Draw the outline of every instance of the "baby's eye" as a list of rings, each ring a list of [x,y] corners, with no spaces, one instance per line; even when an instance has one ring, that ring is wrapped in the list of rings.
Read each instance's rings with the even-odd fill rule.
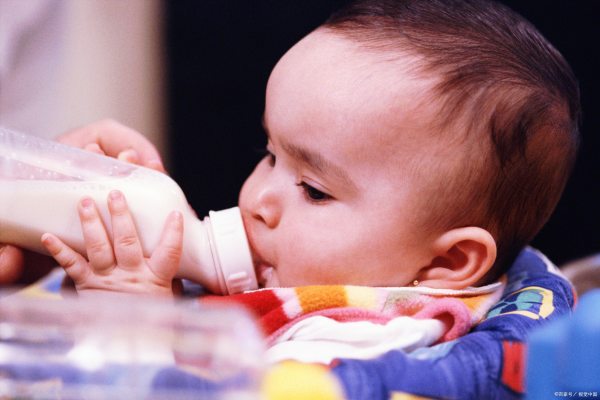
[[[296,185],[301,187],[304,192],[304,194],[309,201],[317,203],[324,202],[332,199],[331,196],[317,189],[310,185],[305,182],[301,182]]]

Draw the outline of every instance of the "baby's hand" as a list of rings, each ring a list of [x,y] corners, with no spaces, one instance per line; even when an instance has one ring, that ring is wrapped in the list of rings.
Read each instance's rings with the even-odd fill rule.
[[[89,198],[82,199],[78,208],[87,254],[87,259],[72,249],[55,236],[48,233],[42,234],[42,243],[58,263],[62,266],[73,281],[78,292],[87,291],[107,291],[133,293],[172,295],[172,281],[177,271],[182,251],[183,233],[183,223],[181,214],[177,211],[170,214],[165,224],[159,244],[148,259],[144,257],[136,229],[125,199],[120,191],[111,191],[108,200],[108,207],[111,219],[113,238],[111,242],[94,201]]]

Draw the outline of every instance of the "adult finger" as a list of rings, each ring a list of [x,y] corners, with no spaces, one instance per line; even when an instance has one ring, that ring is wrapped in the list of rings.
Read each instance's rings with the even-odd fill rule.
[[[161,238],[157,247],[154,251],[148,263],[151,269],[156,276],[162,279],[168,280],[172,280],[177,272],[182,252],[183,244],[183,218],[181,213],[177,211],[173,211],[168,217],[162,232]]]
[[[57,138],[60,142],[82,148],[92,143],[97,143],[106,155],[113,157],[119,157],[120,153],[132,150],[137,153],[137,159],[135,163],[164,172],[165,170],[159,153],[155,146],[142,134],[113,120],[107,119],[90,124],[73,130],[61,135]]]
[[[97,143],[93,142],[88,144],[83,147],[84,150],[98,154],[103,155],[105,155],[104,151],[103,151]]]
[[[90,268],[87,261],[85,258],[65,244],[57,237],[48,233],[44,233],[41,238],[42,243],[55,260],[62,266],[69,277],[77,284],[84,281],[90,272]]]
[[[136,150],[132,149],[122,150],[117,156],[117,159],[130,163],[136,164],[140,164],[140,159],[139,155]]]
[[[112,247],[106,230],[95,203],[91,198],[86,197],[81,200],[78,208],[82,231],[85,242],[88,259],[94,271],[101,274],[109,272],[115,266],[115,260]]]
[[[2,244],[0,247],[0,284],[11,284],[17,281],[23,272],[24,260],[22,251],[14,246],[6,244]]]
[[[127,205],[126,200],[122,193],[117,190],[110,191],[108,203],[111,216],[111,220],[113,236],[113,248],[117,263],[121,267],[125,269],[133,269],[142,265],[144,258],[141,246],[133,219]]]

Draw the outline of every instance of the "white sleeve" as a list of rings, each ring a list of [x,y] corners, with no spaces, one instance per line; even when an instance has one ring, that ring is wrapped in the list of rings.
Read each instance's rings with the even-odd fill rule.
[[[328,363],[336,358],[371,359],[392,350],[399,350],[410,352],[418,348],[431,345],[441,338],[445,330],[444,325],[441,321],[434,319],[416,319],[404,316],[395,318],[384,324],[378,324],[366,321],[348,322],[341,322],[322,316],[314,316],[302,320],[295,324],[282,335],[277,340],[267,351],[267,362],[274,363],[289,359],[304,362]]]

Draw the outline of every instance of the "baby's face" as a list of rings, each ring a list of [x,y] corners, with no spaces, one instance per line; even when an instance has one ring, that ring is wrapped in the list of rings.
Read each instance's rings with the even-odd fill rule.
[[[271,74],[267,88],[264,121],[270,154],[259,163],[242,188],[239,201],[253,251],[259,281],[262,287],[320,284],[349,284],[375,286],[403,286],[418,278],[418,270],[431,262],[431,234],[423,231],[422,226],[428,203],[438,199],[423,198],[426,177],[414,166],[432,151],[426,122],[432,119],[431,105],[417,105],[430,84],[403,71],[407,61],[381,61],[385,55],[367,52],[348,40],[324,31],[316,31],[294,46],[280,61]]]

